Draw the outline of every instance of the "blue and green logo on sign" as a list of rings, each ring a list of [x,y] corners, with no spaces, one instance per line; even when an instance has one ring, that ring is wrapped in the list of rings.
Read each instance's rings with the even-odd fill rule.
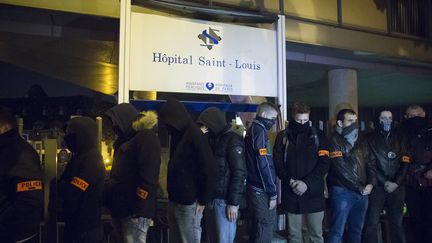
[[[219,30],[213,29],[209,27],[209,29],[207,30],[203,30],[201,34],[198,35],[198,38],[203,41],[204,44],[201,44],[201,46],[205,46],[206,47],[210,50],[212,49],[214,45],[218,45],[222,39],[216,32],[219,32]]]

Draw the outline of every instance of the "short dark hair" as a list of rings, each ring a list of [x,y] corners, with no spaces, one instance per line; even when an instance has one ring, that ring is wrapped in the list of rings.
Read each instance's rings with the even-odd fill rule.
[[[301,114],[308,113],[308,115],[311,111],[310,107],[306,104],[302,102],[295,102],[293,105],[291,114],[293,118],[296,114]]]
[[[340,121],[339,120],[343,122],[345,118],[345,114],[356,115],[356,112],[354,110],[350,109],[343,109],[338,112],[336,117],[336,121]]]
[[[15,115],[9,108],[2,106],[0,106],[0,125],[8,124],[12,126],[14,129],[17,125],[17,120]]]
[[[380,117],[382,113],[387,111],[391,113],[393,116],[393,113],[390,108],[381,108],[383,109],[378,109],[375,115],[375,119],[379,120],[379,116]]]

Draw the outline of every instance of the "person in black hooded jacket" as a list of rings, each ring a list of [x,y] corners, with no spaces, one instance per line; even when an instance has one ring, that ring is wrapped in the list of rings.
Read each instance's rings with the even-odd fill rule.
[[[147,234],[151,221],[156,215],[157,194],[159,182],[159,177],[161,158],[161,151],[159,139],[154,129],[158,122],[157,114],[153,111],[148,111],[140,113],[130,104],[123,103],[115,106],[105,113],[111,119],[114,129],[118,136],[115,144],[114,159],[110,178],[106,185],[105,197],[115,225],[116,230],[124,243],[141,243],[146,242]]]
[[[177,100],[171,98],[161,107],[160,116],[161,123],[165,125],[171,137],[170,152],[170,159],[168,164],[167,187],[169,200],[168,209],[168,220],[170,231],[170,242],[199,243],[201,238],[201,228],[200,224],[204,207],[211,201],[214,191],[215,180],[218,173],[217,165],[214,160],[210,146],[203,133],[193,121],[184,106]]]
[[[0,107],[0,242],[5,243],[13,243],[34,237],[38,232],[40,220],[42,219],[43,205],[42,174],[39,157],[36,151],[22,138],[18,132],[16,119],[13,113],[7,108]]]
[[[236,223],[240,203],[244,190],[247,170],[246,169],[244,150],[244,143],[242,137],[230,129],[230,125],[226,123],[225,113],[214,107],[210,107],[203,111],[198,118],[197,122],[208,137],[219,169],[219,174],[217,178],[214,199],[208,205],[205,211],[207,236],[208,242],[225,243],[234,242],[236,231]]]
[[[96,124],[91,118],[85,117],[76,117],[69,122],[64,139],[68,148],[72,153],[72,157],[70,161],[67,165],[58,183],[58,194],[63,200],[63,206],[65,221],[64,243],[97,243],[103,241],[103,231],[101,217],[102,198],[105,169],[100,152],[97,145],[97,128]]]

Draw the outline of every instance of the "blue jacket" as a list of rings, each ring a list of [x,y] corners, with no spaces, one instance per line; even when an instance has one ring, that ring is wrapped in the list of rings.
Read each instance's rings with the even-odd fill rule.
[[[256,120],[255,120],[247,131],[245,138],[246,161],[248,174],[247,181],[249,186],[258,191],[265,192],[272,199],[277,198],[276,175],[273,159],[270,153],[267,132],[263,124]]]

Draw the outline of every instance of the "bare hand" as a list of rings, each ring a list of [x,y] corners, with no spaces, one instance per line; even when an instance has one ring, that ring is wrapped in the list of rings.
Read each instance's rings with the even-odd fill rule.
[[[236,221],[236,220],[238,216],[238,208],[240,207],[232,205],[227,205],[226,210],[227,216],[230,222],[232,222]]]
[[[201,130],[203,134],[205,134],[209,131],[208,127],[204,126],[201,126],[200,129]]]
[[[426,171],[426,173],[424,175],[425,178],[428,179],[432,179],[432,170],[430,170]]]
[[[391,193],[397,189],[398,188],[398,184],[395,183],[390,181],[386,181],[384,185],[384,190],[389,193]]]
[[[269,202],[269,210],[274,210],[272,209],[276,208],[277,202],[277,200],[275,199],[271,199]]]
[[[297,180],[295,183],[295,188],[293,190],[295,194],[300,196],[304,194],[308,188],[306,184],[302,181],[301,180]]]
[[[369,195],[371,192],[373,188],[373,185],[369,184],[368,183],[364,189],[363,188],[362,195]]]
[[[289,184],[291,188],[295,188],[296,184],[296,180],[290,179],[290,180]]]
[[[202,214],[205,208],[205,205],[200,205],[198,202],[195,214]]]

